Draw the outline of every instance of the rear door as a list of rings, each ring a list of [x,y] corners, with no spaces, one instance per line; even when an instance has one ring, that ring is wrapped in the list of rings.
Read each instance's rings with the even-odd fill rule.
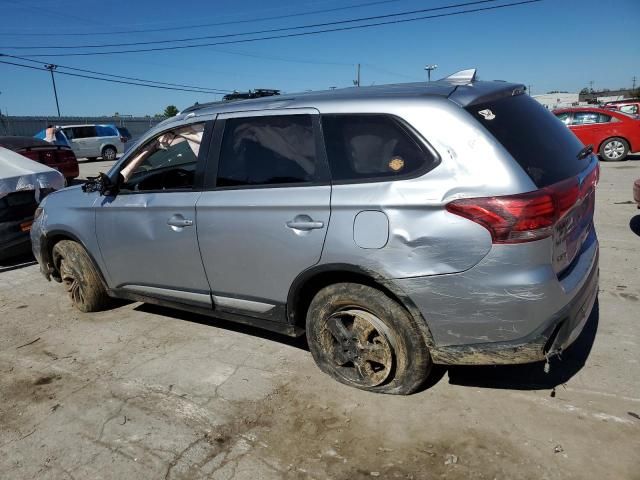
[[[574,111],[570,127],[573,132],[578,136],[584,145],[593,145],[595,150],[597,150],[601,142],[609,136],[611,116],[599,112],[591,111]]]
[[[100,155],[100,153],[95,151],[96,135],[96,131],[95,126],[81,126],[72,128],[73,138],[72,142],[74,151],[78,157],[95,157]]]
[[[319,261],[329,222],[331,189],[323,146],[320,142],[318,112],[309,108],[265,113],[220,114],[216,123],[206,179],[207,189],[197,201],[198,238],[204,266],[213,291],[214,308],[277,320],[285,320],[283,313],[289,288],[296,276]]]

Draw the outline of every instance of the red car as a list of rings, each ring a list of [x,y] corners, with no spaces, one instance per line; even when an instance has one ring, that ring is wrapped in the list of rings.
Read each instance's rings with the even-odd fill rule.
[[[614,110],[586,107],[574,107],[576,108],[559,109],[552,112],[568,126],[584,145],[593,145],[595,152],[599,153],[602,160],[609,161],[620,161],[625,159],[629,152],[635,152],[640,150],[640,119]]]
[[[75,178],[79,176],[79,166],[75,155],[72,149],[67,146],[52,144],[43,140],[31,137],[11,136],[0,137],[0,146],[4,147],[35,161],[57,170],[61,172],[69,183]]]

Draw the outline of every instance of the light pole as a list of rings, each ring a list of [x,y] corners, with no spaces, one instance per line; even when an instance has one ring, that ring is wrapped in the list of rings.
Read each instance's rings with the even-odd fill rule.
[[[427,71],[428,77],[428,82],[432,81],[431,80],[431,72],[439,67],[438,66],[437,64],[432,64],[434,65],[426,65],[424,69]]]
[[[44,65],[46,69],[50,71],[56,103],[58,117],[61,117],[58,99],[57,92],[54,75],[54,71],[57,67],[57,65],[51,64],[48,64]]]

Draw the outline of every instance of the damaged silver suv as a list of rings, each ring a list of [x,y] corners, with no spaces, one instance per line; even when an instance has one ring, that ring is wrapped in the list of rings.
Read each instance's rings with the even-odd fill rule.
[[[594,193],[598,177],[598,161],[559,120],[524,93],[522,84],[476,81],[473,69],[436,82],[367,87],[193,106],[154,128],[106,173],[84,184],[49,195],[40,207],[32,231],[33,248],[44,276],[63,283],[75,306],[86,313],[109,307],[111,297],[155,303],[258,326],[293,336],[306,334],[310,350],[320,369],[345,384],[376,392],[409,394],[423,385],[433,364],[496,364],[533,362],[558,353],[572,343],[580,333],[593,306],[598,288],[598,244],[593,225]]]

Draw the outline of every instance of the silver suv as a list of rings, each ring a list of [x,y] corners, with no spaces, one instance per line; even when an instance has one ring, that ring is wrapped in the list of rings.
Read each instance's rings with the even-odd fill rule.
[[[306,334],[313,357],[322,370],[345,384],[376,392],[407,394],[422,386],[433,364],[497,364],[534,362],[559,352],[575,340],[588,318],[598,290],[598,244],[593,225],[594,193],[598,177],[598,161],[561,122],[525,93],[522,84],[475,81],[475,71],[465,71],[437,82],[367,87],[194,106],[159,125],[142,138],[107,174],[48,196],[40,208],[32,230],[33,249],[45,276],[64,283],[74,305],[85,313],[108,307],[111,297],[161,304],[257,326],[294,336]]]

